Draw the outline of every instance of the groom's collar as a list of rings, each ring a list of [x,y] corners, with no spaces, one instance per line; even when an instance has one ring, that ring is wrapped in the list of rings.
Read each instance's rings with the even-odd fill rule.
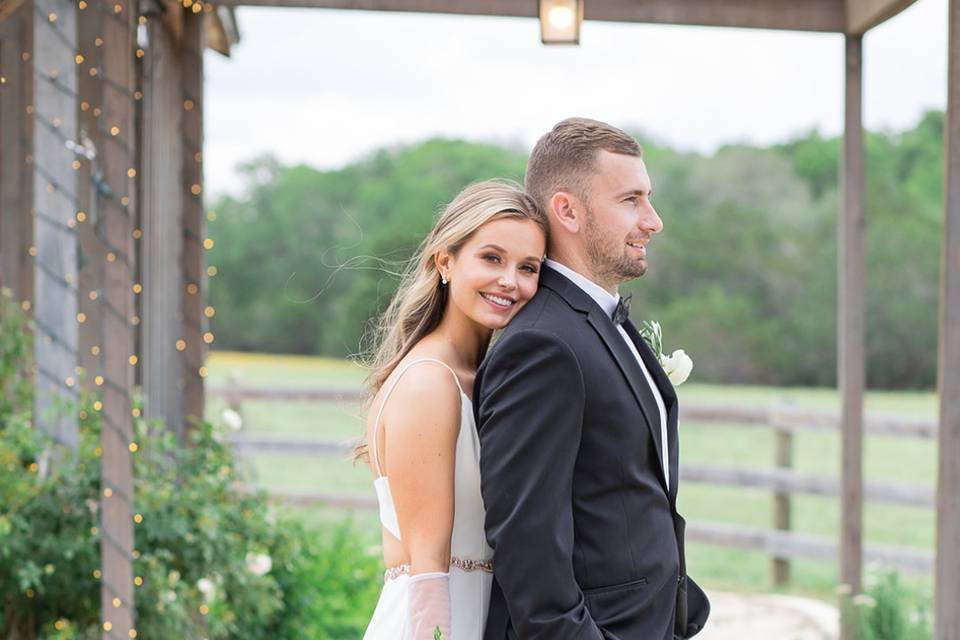
[[[590,280],[581,274],[560,263],[550,259],[546,259],[544,264],[590,297],[608,316],[612,315],[620,299],[619,295],[612,294],[599,285]],[[568,298],[568,302],[574,303]]]

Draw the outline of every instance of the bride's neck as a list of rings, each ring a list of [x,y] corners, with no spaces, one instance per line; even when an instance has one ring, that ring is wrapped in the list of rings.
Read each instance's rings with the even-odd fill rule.
[[[471,371],[476,370],[486,351],[492,336],[492,330],[481,326],[461,314],[447,312],[434,332],[434,336],[444,344],[455,357],[458,365]]]

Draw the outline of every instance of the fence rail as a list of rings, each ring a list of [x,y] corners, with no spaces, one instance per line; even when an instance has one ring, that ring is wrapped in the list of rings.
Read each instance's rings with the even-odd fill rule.
[[[685,424],[695,423],[711,428],[724,429],[745,427],[774,430],[776,438],[774,468],[758,469],[701,464],[681,464],[678,472],[683,482],[769,490],[774,498],[773,529],[762,529],[715,522],[689,521],[686,532],[688,540],[723,547],[765,551],[770,556],[773,581],[780,586],[790,581],[790,560],[800,559],[837,562],[839,545],[836,539],[791,531],[791,495],[838,497],[841,491],[838,478],[799,472],[792,469],[794,435],[800,432],[839,432],[839,418],[833,413],[802,409],[783,403],[768,407],[741,407],[724,404],[688,403],[681,407],[680,420]],[[269,437],[240,432],[231,439],[232,446],[241,455],[274,454],[348,458],[354,442]],[[357,403],[363,395],[356,389],[264,389],[231,384],[210,389],[211,395],[223,397],[235,411],[247,400]],[[866,435],[930,440],[937,438],[936,420],[910,416],[866,415],[864,426]],[[865,501],[928,508],[935,506],[935,492],[932,487],[913,484],[871,481],[864,484]],[[865,545],[864,561],[876,561],[910,573],[929,574],[933,571],[933,553],[927,550],[881,545]],[[373,496],[323,492],[284,491],[271,491],[272,498],[297,506],[317,505],[358,510],[375,510],[377,506]]]

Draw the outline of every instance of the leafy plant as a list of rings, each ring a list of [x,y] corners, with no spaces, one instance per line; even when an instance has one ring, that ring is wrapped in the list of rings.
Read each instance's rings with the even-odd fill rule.
[[[160,425],[137,418],[134,422],[137,451],[132,455],[135,486],[134,564],[137,636],[160,640],[207,639],[359,638],[379,591],[380,562],[361,547],[349,521],[328,531],[307,531],[299,520],[274,515],[263,492],[253,491],[241,475],[219,426],[198,423],[185,444]],[[0,302],[0,384],[5,402],[0,427],[0,637],[22,640],[88,640],[101,637],[100,509],[102,498],[100,472],[100,413],[94,409],[95,397],[82,392],[78,401],[79,435],[77,450],[61,448],[31,423],[32,385],[23,383],[30,359],[28,324],[8,298]]]
[[[884,571],[868,577],[868,587],[865,594],[854,596],[851,603],[854,609],[858,640],[932,640],[930,602],[912,597],[910,592],[900,584],[898,574],[893,571]]]

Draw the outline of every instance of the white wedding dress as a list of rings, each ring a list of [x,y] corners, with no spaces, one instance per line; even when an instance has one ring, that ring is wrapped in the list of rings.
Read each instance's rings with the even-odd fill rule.
[[[439,364],[450,371],[460,392],[461,413],[455,458],[455,502],[449,580],[451,611],[451,637],[444,640],[478,640],[482,638],[487,614],[492,578],[492,551],[486,541],[484,530],[484,510],[480,488],[479,442],[470,399],[464,393],[457,376],[449,366],[439,360],[425,358],[408,362],[393,380],[385,395],[375,420],[371,448],[377,477],[374,482],[379,506],[380,520],[389,535],[402,539],[388,479],[381,471],[377,448],[377,441],[383,409],[398,381],[411,367],[425,363]],[[422,640],[410,636],[407,626],[408,564],[386,569],[384,585],[374,613],[363,640]]]

